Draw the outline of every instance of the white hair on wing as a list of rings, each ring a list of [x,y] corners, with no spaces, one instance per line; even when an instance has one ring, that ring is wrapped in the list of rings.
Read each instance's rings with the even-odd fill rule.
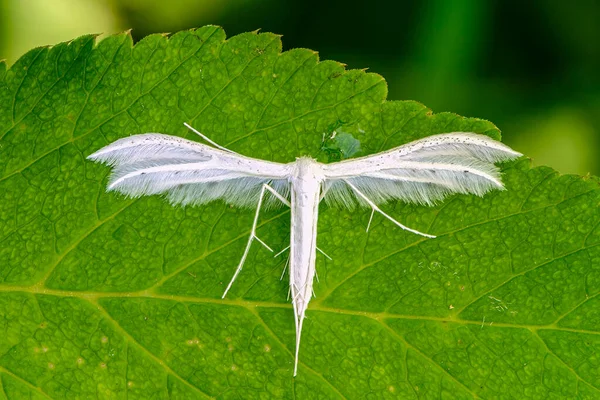
[[[109,181],[108,190],[115,190],[133,196],[150,195],[164,192],[178,185],[211,183],[246,177],[248,176],[239,172],[221,169],[209,168],[183,169],[189,167],[190,163],[178,164],[171,163],[168,165],[158,167],[166,167],[170,169],[158,169],[153,166],[146,166],[153,163],[144,162],[130,165],[125,165],[116,167]]]
[[[341,179],[331,179],[324,182],[323,185],[324,200],[329,205],[335,207],[352,210],[357,207],[357,203],[361,205],[366,204],[363,200],[357,201],[357,197],[350,187]]]
[[[267,177],[254,177],[241,172],[216,168],[208,164],[204,167],[202,162],[198,163],[190,163],[184,160],[147,160],[115,167],[108,184],[109,190],[116,191],[135,198],[147,195],[164,194],[172,204],[193,205],[204,204],[221,198],[228,203],[244,207],[255,206],[263,183],[268,183],[283,196],[289,197],[289,183],[285,180],[279,179],[273,180]],[[270,207],[280,204],[269,195],[265,201],[265,206]],[[189,170],[190,165],[195,168]]]
[[[287,198],[289,191],[289,186],[285,180],[274,180],[243,177],[224,181],[196,184],[177,185],[164,192],[167,198],[172,204],[191,205],[198,205],[217,200],[222,200],[228,204],[234,205],[238,207],[256,207],[263,184],[268,184],[272,187],[279,187],[278,192]],[[265,197],[264,204],[265,208],[275,208],[279,207],[283,204],[272,196]]]
[[[201,179],[214,176],[221,175],[225,169],[217,166],[209,160],[197,161],[190,162],[190,160],[180,159],[148,159],[115,166],[109,182],[109,190],[122,181],[126,180],[131,182],[132,177],[144,176],[147,180],[152,181],[156,184],[168,184],[177,180],[187,178],[193,179],[196,177]],[[234,171],[226,170],[229,173],[233,175]],[[243,172],[236,171],[244,176]]]
[[[185,184],[177,185],[163,192],[168,200],[173,204],[190,205],[199,205],[220,199],[223,199],[226,203],[242,207],[256,206],[261,186],[268,181],[251,178],[238,178],[229,180],[196,184]]]
[[[393,200],[398,200],[425,205],[432,205],[453,193],[482,195],[493,189],[503,189],[498,168],[493,164],[462,156],[451,155],[411,163],[409,168],[396,168],[384,169],[345,179],[378,205]],[[335,206],[352,209],[357,205],[365,207],[369,205],[359,196],[341,179],[337,179],[325,183],[325,201]]]
[[[115,166],[134,163],[138,161],[151,159],[155,160],[160,159],[177,159],[190,161],[194,160],[198,161],[209,160],[215,152],[215,149],[200,143],[178,137],[154,133],[146,133],[132,136],[120,139],[90,155],[88,159],[101,162],[110,166]]]
[[[487,136],[478,134],[471,133],[457,132],[430,136],[391,150],[392,152],[397,150],[400,157],[404,160],[417,160],[423,157],[450,155],[459,155],[473,157],[485,161],[493,163],[513,159],[522,155],[507,146]]]
[[[401,167],[397,168],[382,169],[378,171],[384,172],[395,171],[394,174],[410,177],[418,178],[422,172],[428,173],[430,172],[434,174],[438,172],[459,173],[467,172],[471,174],[482,176],[492,181],[496,181],[499,184],[500,175],[498,167],[492,163],[483,161],[479,159],[461,155],[452,154],[450,155],[440,155],[423,157],[418,160],[409,160],[401,162]],[[452,175],[447,175],[448,179],[452,179]]]

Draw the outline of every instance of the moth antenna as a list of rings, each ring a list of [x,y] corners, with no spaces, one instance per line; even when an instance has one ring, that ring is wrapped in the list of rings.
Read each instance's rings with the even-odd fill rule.
[[[193,132],[200,136],[203,139],[217,148],[227,152],[235,154],[239,154],[239,153],[221,146],[215,142],[213,141],[205,135],[200,132],[187,123],[184,123],[184,127],[185,126]]]

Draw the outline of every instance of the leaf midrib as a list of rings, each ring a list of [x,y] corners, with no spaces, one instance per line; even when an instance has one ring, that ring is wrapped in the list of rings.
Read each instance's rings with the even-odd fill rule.
[[[99,300],[116,298],[175,301],[184,304],[205,304],[242,307],[254,316],[262,326],[267,326],[257,312],[257,308],[273,308],[289,310],[291,318],[293,311],[291,304],[237,299],[204,298],[178,295],[158,294],[150,290],[134,292],[83,292],[65,291],[45,288],[38,285],[27,286],[0,287],[0,293],[27,293],[33,295],[46,295],[77,298],[95,305],[102,316],[115,325],[124,335],[127,339],[138,346],[160,365],[164,367],[165,371],[196,390],[201,390],[182,377],[160,360],[133,337],[101,306]],[[428,360],[442,372],[477,398],[480,397],[464,383],[444,369],[432,358],[416,348],[390,326],[385,320],[415,320],[427,322],[449,323],[467,326],[481,326],[482,330],[486,325],[480,322],[460,319],[458,316],[440,317],[403,315],[386,312],[374,312],[325,307],[318,305],[311,305],[310,310],[320,312],[367,318],[375,321],[385,330],[406,345]],[[551,324],[540,325],[520,324],[493,322],[488,325],[501,328],[526,329],[547,347],[547,345],[537,333],[541,330],[550,330],[564,332],[600,335],[600,332],[581,329],[568,328],[557,326],[556,321]],[[307,365],[301,363],[339,393],[339,389],[334,385]],[[291,355],[291,350],[287,348],[278,336],[270,329],[266,329],[282,347],[287,352]],[[572,370],[572,368],[559,357],[550,351],[563,365]],[[580,381],[588,382],[579,375],[573,371]],[[587,299],[595,298],[598,294]],[[204,396],[208,395],[200,391]]]
[[[120,298],[135,299],[152,299],[175,301],[183,303],[210,304],[229,306],[238,306],[250,310],[258,308],[271,308],[288,309],[293,312],[291,303],[280,303],[269,301],[235,299],[186,296],[156,293],[151,290],[145,290],[133,292],[112,292],[74,291],[50,289],[35,285],[29,286],[0,286],[0,293],[22,293],[48,295],[60,297],[71,297],[94,302],[100,299]],[[443,317],[397,314],[385,311],[379,312],[345,309],[310,303],[309,311],[316,311],[353,316],[367,317],[383,324],[386,319],[418,320],[481,326],[482,322],[458,318],[459,315]],[[550,324],[541,324],[537,325],[531,324],[504,323],[492,321],[494,327],[501,327],[534,330],[548,329],[569,332],[600,335],[600,332],[590,330],[561,327],[557,325],[558,320]],[[600,295],[600,293],[586,298],[586,302]]]

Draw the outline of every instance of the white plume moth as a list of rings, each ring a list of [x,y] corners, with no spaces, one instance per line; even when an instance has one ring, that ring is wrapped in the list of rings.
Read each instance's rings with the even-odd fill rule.
[[[284,164],[251,158],[234,152],[218,145],[187,124],[185,125],[215,147],[177,137],[154,133],[141,134],[120,139],[87,157],[114,167],[107,190],[117,191],[132,197],[159,194],[165,194],[172,204],[197,205],[220,199],[230,204],[242,207],[257,206],[250,236],[239,264],[223,295],[225,297],[242,268],[254,239],[273,251],[255,235],[260,210],[268,193],[273,194],[265,201],[283,203],[291,208],[291,223],[289,277],[296,329],[296,341],[294,375],[296,375],[302,327],[307,307],[311,298],[315,269],[318,207],[322,199],[339,206],[353,208],[357,205],[369,207],[372,211],[367,230],[376,211],[404,230],[430,238],[436,237],[405,226],[381,210],[377,205],[395,199],[408,202],[430,205],[452,193],[475,194],[481,196],[492,189],[503,189],[499,171],[494,163],[516,158],[522,155],[507,146],[484,135],[458,132],[430,136],[378,154],[324,165],[309,157],[301,157],[290,163]]]

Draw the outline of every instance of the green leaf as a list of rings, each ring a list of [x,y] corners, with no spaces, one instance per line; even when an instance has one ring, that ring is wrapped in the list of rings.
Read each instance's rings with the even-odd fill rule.
[[[173,208],[158,196],[133,200],[104,192],[109,168],[86,161],[85,156],[118,138],[141,132],[162,132],[193,138],[182,123],[189,122],[220,144],[250,156],[287,163],[300,155],[322,155],[323,139],[339,121],[344,121],[341,130],[359,142],[362,154],[372,154],[427,135],[453,131],[473,131],[499,138],[499,132],[490,122],[444,113],[435,115],[416,101],[386,101],[387,85],[380,75],[351,70],[334,61],[319,62],[316,52],[300,48],[282,53],[279,35],[247,33],[226,40],[222,29],[210,26],[169,36],[151,35],[134,46],[127,33],[96,42],[93,36],[29,52],[10,68],[0,63],[0,325],[0,396],[10,399],[115,398],[142,399],[265,398],[588,399],[600,397],[600,224],[598,180],[560,175],[546,167],[531,169],[526,159],[503,166],[507,190],[479,197],[455,196],[432,208],[396,203],[384,208],[406,225],[439,236],[433,240],[407,233],[379,217],[366,234],[369,211],[352,212],[320,207],[319,244],[334,260],[316,256],[319,279],[305,322],[298,377],[292,378],[294,326],[286,282],[279,279],[285,262],[256,245],[227,299],[219,299],[241,256],[254,210],[240,210],[221,203],[195,208]],[[277,250],[289,242],[289,211],[281,209],[263,214],[258,235]]]

